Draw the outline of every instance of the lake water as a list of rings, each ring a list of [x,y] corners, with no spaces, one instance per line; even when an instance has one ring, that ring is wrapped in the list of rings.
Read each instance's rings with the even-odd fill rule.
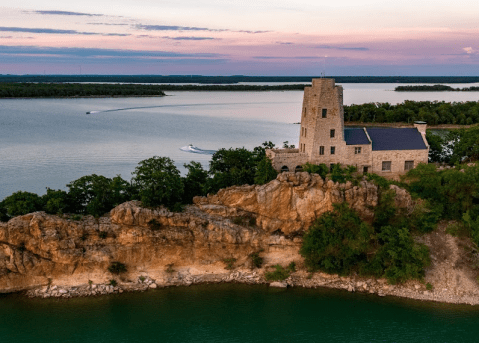
[[[343,291],[320,289],[275,289],[262,286],[219,284],[161,289],[144,293],[136,293],[94,298],[84,298],[65,300],[43,299],[29,299],[14,295],[0,297],[0,335],[2,342],[73,343],[176,342],[371,342],[477,342],[479,331],[479,314],[477,307],[420,302],[389,297],[383,298],[376,296],[350,293]]]
[[[271,289],[261,286],[227,285],[202,285],[202,286],[162,289],[153,292],[68,300],[28,299],[16,295],[0,296],[0,339],[4,342],[285,342],[475,342],[479,333],[479,313],[476,307],[417,302],[401,299],[362,295],[330,290]],[[285,141],[297,144],[300,117],[302,91],[282,92],[169,92],[170,96],[157,98],[91,99],[24,99],[0,100],[0,199],[19,189],[44,194],[45,187],[65,188],[66,183],[84,175],[95,173],[111,177],[119,173],[128,180],[138,162],[155,155],[171,157],[179,167],[193,159],[207,165],[211,156],[184,152],[178,149],[191,143],[203,149],[218,149],[222,147],[254,147],[269,139],[278,145]],[[394,84],[344,84],[344,104],[372,102],[401,102],[407,100],[479,101],[479,93],[393,93]],[[87,111],[108,111],[86,115]]]
[[[110,177],[120,174],[128,180],[139,161],[156,155],[170,157],[184,173],[183,164],[195,160],[207,167],[211,156],[181,152],[181,147],[191,144],[203,149],[214,150],[224,147],[245,147],[250,149],[266,141],[271,141],[280,146],[284,140],[296,145],[299,137],[299,127],[293,124],[300,121],[302,91],[276,91],[272,92],[166,92],[170,96],[153,98],[49,99],[0,99],[0,200],[18,190],[44,194],[46,187],[65,189],[65,184],[82,176],[95,173]],[[398,84],[344,84],[344,104],[375,102],[399,103],[407,99],[414,100],[479,101],[479,92],[417,92],[409,93],[392,91]],[[477,84],[452,85],[458,87],[473,86]],[[99,112],[87,115],[91,111]]]

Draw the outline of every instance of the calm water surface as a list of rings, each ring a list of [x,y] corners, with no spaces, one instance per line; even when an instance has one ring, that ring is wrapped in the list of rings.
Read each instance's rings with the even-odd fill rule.
[[[220,284],[162,289],[151,292],[66,300],[40,299],[28,299],[17,296],[0,297],[0,336],[3,342],[82,342],[304,342],[477,342],[479,331],[479,312],[477,307],[416,302],[401,299],[353,294],[343,291],[316,289],[295,289],[281,290],[258,286]]]
[[[62,301],[50,299],[26,299],[18,295],[0,296],[0,342],[297,342],[475,342],[479,336],[479,311],[477,307],[414,302],[402,299],[374,297],[329,290],[277,290],[259,286],[229,285],[205,285],[201,286],[164,289],[153,292]],[[119,173],[128,180],[138,161],[155,155],[172,157],[179,167],[193,159],[207,166],[210,156],[183,152],[178,149],[190,143],[204,149],[218,149],[222,147],[253,147],[268,139],[279,145],[286,140],[297,145],[299,126],[291,124],[300,121],[302,91],[284,92],[178,92],[162,98],[0,100],[0,199],[20,189],[43,194],[46,187],[64,188],[66,183],[84,175],[95,173],[111,177]],[[478,93],[395,93],[393,84],[345,84],[344,103],[386,102],[395,103],[409,100],[477,101]],[[106,111],[119,110],[86,115],[86,111]]]
[[[110,177],[120,174],[128,180],[139,161],[156,155],[171,157],[183,172],[183,164],[195,160],[207,167],[211,155],[200,155],[179,151],[180,147],[192,144],[203,149],[214,150],[224,147],[245,147],[250,149],[266,141],[271,141],[280,146],[285,140],[297,145],[299,129],[295,123],[300,121],[302,91],[269,92],[167,92],[171,96],[157,98],[89,99],[0,99],[0,199],[20,190],[43,194],[46,187],[65,189],[65,184],[82,176],[95,173]],[[343,84],[345,104],[375,102],[397,103],[407,100],[479,101],[479,92],[394,92],[395,84]],[[478,84],[451,85],[457,87],[473,86]],[[90,110],[100,112],[87,115]]]

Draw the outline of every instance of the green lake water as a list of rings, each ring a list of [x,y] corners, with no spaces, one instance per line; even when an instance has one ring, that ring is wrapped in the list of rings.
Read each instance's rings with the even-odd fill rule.
[[[337,290],[317,289],[275,289],[264,286],[255,286],[228,284],[216,284],[162,289],[149,292],[64,300],[52,299],[29,299],[19,295],[8,295],[0,298],[0,342],[144,342],[375,342],[477,342],[479,334],[479,307],[422,302],[389,297],[381,298],[373,295],[355,294]]]

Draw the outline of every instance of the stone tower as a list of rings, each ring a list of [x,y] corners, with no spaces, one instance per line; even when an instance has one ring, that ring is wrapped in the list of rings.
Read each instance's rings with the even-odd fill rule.
[[[305,87],[304,94],[301,120],[301,124],[299,144],[299,152],[307,154],[311,163],[341,163],[341,152],[344,148],[346,144],[344,137],[344,120],[343,97],[343,90],[341,86],[336,86],[333,79],[312,79],[312,87]]]

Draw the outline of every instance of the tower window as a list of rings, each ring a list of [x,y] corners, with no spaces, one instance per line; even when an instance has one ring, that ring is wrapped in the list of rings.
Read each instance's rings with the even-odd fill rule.
[[[355,147],[355,154],[360,154],[361,152],[361,147]]]
[[[405,161],[405,165],[404,170],[406,171],[410,170],[414,168],[414,161]]]
[[[320,146],[319,149],[319,153],[320,155],[324,155],[324,146]]]
[[[335,131],[336,130],[332,129],[330,131],[330,137],[333,138],[335,137]]]
[[[335,146],[331,146],[331,155],[334,155],[335,153]]]
[[[322,109],[322,118],[327,118],[327,109]]]

